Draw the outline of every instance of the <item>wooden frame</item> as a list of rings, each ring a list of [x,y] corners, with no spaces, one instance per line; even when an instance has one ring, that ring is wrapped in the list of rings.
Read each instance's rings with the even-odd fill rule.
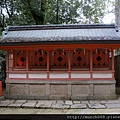
[[[22,54],[23,54],[24,57],[25,57],[25,59],[28,59],[26,58],[26,51],[23,51],[23,53],[21,53],[22,50],[19,50],[19,51],[13,51],[13,68],[23,69],[24,68],[25,69],[26,68],[26,60],[25,61],[24,63],[25,65],[16,65],[19,64],[20,61],[20,58],[19,58],[20,56],[17,58],[17,55],[18,53],[21,54],[21,57],[22,57]],[[20,64],[22,64],[22,62]],[[19,61],[16,60],[19,60]],[[23,53],[24,53],[24,54]],[[17,62],[18,62],[18,63]]]
[[[79,49],[76,50],[71,52],[71,70],[74,70],[72,71],[77,70],[89,70],[90,66],[89,59],[90,61],[90,57],[89,50],[83,49],[77,50]],[[81,64],[77,66],[72,65],[75,64]],[[78,61],[78,59],[79,58],[82,60]],[[85,64],[87,65],[84,65]]]
[[[75,70],[77,69],[73,70],[71,68],[71,61],[72,63],[71,58],[72,58],[71,53],[74,50],[67,49],[69,50],[66,50],[68,55],[66,56],[68,56],[67,61],[67,65],[68,63],[67,69],[61,69],[57,71],[55,70],[50,70],[50,66],[51,60],[50,61],[51,50],[47,50],[46,53],[47,51],[47,66],[46,70],[42,69],[31,69],[29,66],[30,62],[29,64],[29,50],[26,50],[26,65],[25,69],[21,68],[22,69],[14,70],[13,68],[13,71],[9,70],[9,68],[7,68],[7,75],[10,74],[18,74],[16,73],[22,74],[26,74],[26,78],[19,78],[25,80],[29,79],[30,81],[31,77],[30,79],[29,74],[33,74],[35,73],[39,74],[43,73],[47,74],[47,77],[45,78],[33,78],[39,80],[45,79],[43,80],[48,80],[49,78],[49,80],[53,79],[54,80],[55,78],[50,78],[50,74],[53,73],[64,73],[68,74],[68,78],[62,78],[58,79],[57,77],[56,80],[94,80],[100,79],[98,80],[102,79],[101,80],[105,79],[108,80],[113,80],[114,78],[114,57],[112,57],[112,70],[101,70],[103,69],[95,70],[93,68],[93,53],[92,55],[93,50],[91,48],[89,55],[90,53],[90,58],[89,65],[90,63],[89,69],[83,69]],[[112,73],[112,78],[93,78],[93,73],[104,73],[102,72],[108,73]],[[71,75],[72,74],[74,73],[89,73],[90,75],[90,77],[88,78],[72,78]],[[6,64],[9,64],[9,58],[7,58],[8,63]],[[112,49],[112,56],[114,56],[113,51]],[[7,77],[7,79],[10,78],[8,79],[13,79],[15,78],[11,78]],[[12,53],[14,54],[14,52]],[[12,56],[14,57],[14,55]],[[9,52],[8,53],[9,55]]]
[[[109,68],[109,59],[108,61],[109,57],[109,51],[106,49],[97,49],[93,51],[94,55],[93,53],[93,63],[97,64],[96,63],[96,62],[100,64],[103,64],[101,65],[96,65],[92,67],[95,68]],[[98,57],[102,60],[98,61],[97,61],[97,57]],[[107,62],[107,66],[106,64]],[[106,54],[106,52],[107,52],[107,53]],[[103,53],[104,53],[104,54],[103,55]],[[101,59],[102,58],[104,59]],[[104,64],[106,65],[103,65]]]
[[[50,56],[50,63],[49,61],[50,65],[50,70],[52,71],[53,70],[57,70],[55,71],[60,70],[68,70],[68,51],[65,50],[65,51],[61,49],[57,49],[59,50],[52,50]],[[57,59],[61,58],[61,60],[60,61]],[[65,63],[65,67],[64,65]]]

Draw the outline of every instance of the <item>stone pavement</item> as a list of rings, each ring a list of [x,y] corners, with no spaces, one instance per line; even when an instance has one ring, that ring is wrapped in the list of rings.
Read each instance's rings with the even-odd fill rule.
[[[15,100],[9,99],[1,100],[0,103],[0,107],[13,108],[29,108],[44,109],[107,109],[120,108],[120,98],[119,98],[115,100]]]
[[[115,100],[19,100],[5,99],[0,101],[0,114],[34,114],[68,114],[120,114],[120,97],[119,97]]]
[[[3,95],[0,100],[0,109],[1,107],[8,108],[27,108],[44,109],[116,109],[116,108],[120,109],[120,94],[117,94],[117,99],[113,100],[20,100],[8,99],[4,99],[4,96],[5,94],[3,90]]]

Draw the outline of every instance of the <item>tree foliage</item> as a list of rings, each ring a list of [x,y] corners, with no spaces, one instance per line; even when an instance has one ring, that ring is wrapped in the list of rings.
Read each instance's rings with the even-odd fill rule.
[[[44,24],[67,24],[84,23],[88,24],[93,23],[98,23],[102,22],[102,18],[104,17],[106,9],[106,1],[110,1],[108,0],[1,0],[0,4],[1,4],[0,27],[6,26],[9,25],[30,25],[37,24],[35,25]]]
[[[79,16],[78,9],[80,6],[80,2],[77,1],[79,0],[52,0],[47,3],[45,18],[45,23],[56,24],[56,23],[58,24],[67,23],[65,24],[72,23],[77,23],[77,19]]]
[[[83,22],[88,23],[97,23],[102,22],[102,18],[104,17],[105,11],[105,1],[101,0],[86,0],[82,1],[83,6],[84,4],[83,9],[83,16],[85,17],[85,21],[81,21]]]

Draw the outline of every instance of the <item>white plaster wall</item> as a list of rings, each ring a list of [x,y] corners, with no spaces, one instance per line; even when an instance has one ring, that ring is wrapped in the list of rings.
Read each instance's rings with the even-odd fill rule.
[[[71,78],[90,78],[90,73],[71,73]]]
[[[68,73],[50,73],[50,78],[68,78]]]
[[[41,73],[43,74],[29,74],[29,78],[47,78],[47,74],[45,73]]]
[[[93,73],[93,78],[112,78],[112,73]]]
[[[26,78],[26,74],[9,74],[9,78]]]

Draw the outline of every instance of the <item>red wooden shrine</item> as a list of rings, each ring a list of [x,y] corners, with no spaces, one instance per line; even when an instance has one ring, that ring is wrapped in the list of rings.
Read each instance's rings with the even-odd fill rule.
[[[116,30],[116,26],[112,24],[108,25],[62,25],[64,26],[59,25],[55,26],[50,25],[42,26],[10,27],[3,36],[0,46],[2,50],[6,51],[6,84],[7,98],[26,99],[88,99],[102,99],[115,98],[116,96],[115,92],[114,61],[114,50],[120,48],[120,35],[118,30]]]

